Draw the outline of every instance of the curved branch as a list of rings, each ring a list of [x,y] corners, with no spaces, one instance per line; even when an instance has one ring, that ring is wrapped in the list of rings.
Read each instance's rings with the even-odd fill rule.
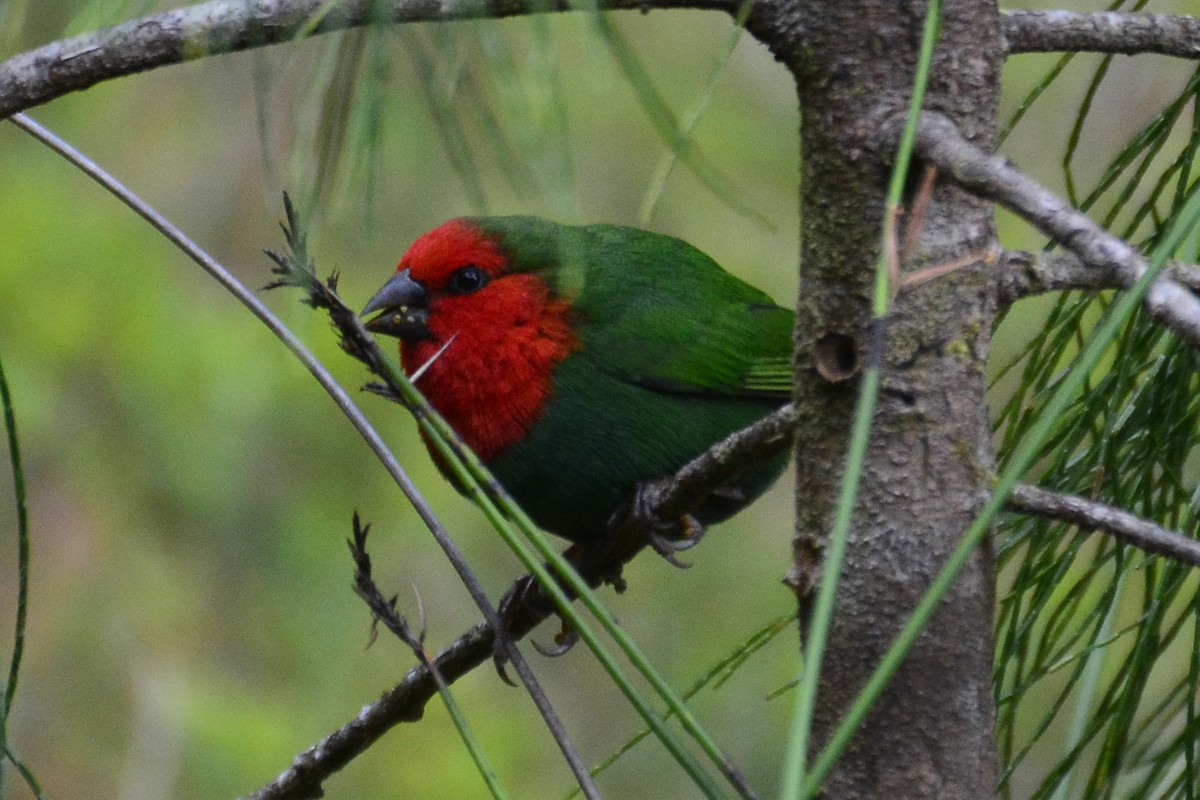
[[[1073,495],[1061,494],[1026,485],[1019,485],[1013,489],[1008,500],[1008,511],[1037,515],[1105,533],[1147,552],[1162,555],[1191,566],[1200,566],[1200,542],[1179,532],[1163,528],[1128,511]]]
[[[999,258],[993,273],[993,282],[996,287],[999,303],[1009,305],[1024,298],[1044,293],[1071,290],[1099,290],[1123,288],[1119,283],[1100,271],[1088,267],[1074,253],[1058,251],[1006,251]],[[1195,293],[1200,293],[1200,265],[1175,262],[1169,267],[1171,278]]]
[[[321,783],[355,758],[395,725],[421,719],[426,704],[437,692],[436,682],[424,664],[412,667],[398,685],[367,706],[355,718],[296,757],[288,769],[252,795],[253,800],[293,800],[321,797]],[[642,496],[646,513],[662,519],[677,518],[747,465],[776,454],[790,445],[795,413],[790,403],[751,426],[726,438],[684,467],[677,475],[649,488]],[[432,658],[433,664],[447,685],[493,658],[494,631],[489,624],[480,622]],[[592,586],[609,579],[645,545],[646,537],[627,531],[593,551],[573,550],[576,569]],[[522,638],[551,614],[552,606],[536,591],[523,591],[507,610],[512,639]],[[528,584],[524,578],[516,586]]]
[[[274,333],[310,371],[379,458],[441,547],[485,617],[495,620],[496,614],[481,585],[445,528],[374,429],[330,374],[257,297],[182,232],[108,173],[70,145],[21,113],[10,120],[96,181],[145,220],[224,286]],[[508,656],[587,797],[598,796],[581,758],[524,658],[515,648],[509,647]],[[303,251],[303,237],[296,238],[292,206],[288,203],[289,227],[284,230],[291,247]],[[343,322],[355,320],[354,313],[345,308]],[[9,758],[22,770],[22,766],[10,753]]]
[[[1132,55],[1153,53],[1195,59],[1200,57],[1200,17],[1151,13],[1123,12],[1013,11],[1002,15],[1002,28],[1009,54],[1044,52],[1097,52]]]
[[[981,150],[963,136],[949,119],[935,113],[925,113],[918,129],[917,148],[923,158],[965,188],[982,197],[999,203],[1033,224],[1046,234],[1075,253],[1089,268],[1097,270],[1101,280],[1110,280],[1120,287],[1131,287],[1148,268],[1148,262],[1134,247],[1106,230],[1003,158]],[[1200,347],[1200,300],[1186,288],[1164,274],[1151,285],[1142,303],[1151,316],[1194,346]]]
[[[212,0],[205,3],[164,12],[45,45],[0,63],[0,118],[110,79],[217,54],[230,53],[369,24],[456,20],[483,17],[504,17],[534,13],[591,9],[645,9],[645,0],[600,0],[576,7],[568,0],[333,0]],[[736,12],[737,0],[654,0],[653,7],[692,8]]]

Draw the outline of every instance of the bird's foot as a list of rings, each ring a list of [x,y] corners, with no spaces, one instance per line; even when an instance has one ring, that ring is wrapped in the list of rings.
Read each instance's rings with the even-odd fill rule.
[[[659,492],[659,481],[645,481],[636,486],[629,505],[628,519],[639,528],[652,549],[672,565],[679,568],[688,568],[692,565],[679,560],[676,555],[693,547],[700,542],[705,532],[703,524],[693,515],[686,514],[674,521],[664,521],[655,513],[654,506]]]
[[[704,535],[704,526],[693,516],[687,513],[674,525],[667,524],[666,528],[673,531],[678,524],[684,530],[678,538],[671,538],[650,527],[646,527],[646,536],[652,549],[661,556],[669,563],[678,568],[690,568],[691,564],[679,560],[676,555],[681,552],[689,550],[698,544]]]
[[[534,624],[553,613],[560,618],[561,629],[554,637],[554,646],[548,648],[532,641],[533,646],[543,655],[552,656],[562,655],[571,649],[578,640],[578,633],[568,621],[555,611],[551,599],[532,575],[526,575],[516,581],[512,589],[502,598],[497,613],[497,623],[493,641],[493,661],[498,675],[507,683],[515,685],[508,675],[505,666],[509,659],[509,647],[515,644],[516,638],[513,634],[522,616],[531,613],[536,617]],[[573,564],[577,564],[581,554],[578,546],[571,546],[562,556]],[[618,569],[616,573],[605,578],[620,590],[625,586]],[[526,618],[523,623],[521,635],[532,626]]]

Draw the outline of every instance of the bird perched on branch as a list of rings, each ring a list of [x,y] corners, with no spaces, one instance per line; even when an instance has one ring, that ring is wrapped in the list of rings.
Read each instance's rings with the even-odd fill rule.
[[[417,386],[540,527],[580,545],[603,537],[610,519],[644,481],[669,476],[724,437],[752,423],[784,403],[790,396],[793,313],[776,305],[767,295],[729,274],[705,254],[679,239],[632,228],[607,225],[565,226],[532,216],[456,218],[419,237],[401,259],[396,273],[364,307],[368,330],[400,338],[401,363],[411,376],[421,369]],[[746,469],[729,487],[713,494],[693,514],[703,525],[725,519],[764,491],[782,470],[785,455]]]

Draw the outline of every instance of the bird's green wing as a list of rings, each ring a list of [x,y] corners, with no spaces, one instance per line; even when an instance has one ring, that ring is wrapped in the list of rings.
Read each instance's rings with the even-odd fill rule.
[[[690,393],[775,396],[784,399],[790,394],[793,313],[776,305],[768,295],[729,274],[702,252],[678,239],[629,228],[590,226],[578,229],[585,237],[578,251],[586,261],[573,270],[569,261],[562,264],[565,291],[576,293],[572,303],[579,316],[576,328],[582,342],[581,354],[602,369],[625,380],[662,391]]]

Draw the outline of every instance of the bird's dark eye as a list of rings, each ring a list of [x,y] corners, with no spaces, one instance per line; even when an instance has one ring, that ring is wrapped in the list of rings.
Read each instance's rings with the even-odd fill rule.
[[[469,265],[453,271],[447,283],[447,290],[457,294],[470,294],[482,288],[489,280],[488,274],[480,267],[473,265]]]

